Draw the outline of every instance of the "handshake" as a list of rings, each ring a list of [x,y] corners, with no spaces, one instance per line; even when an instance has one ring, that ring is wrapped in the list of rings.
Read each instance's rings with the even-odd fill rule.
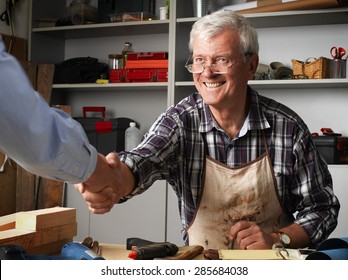
[[[109,212],[112,208],[122,197],[131,193],[135,185],[135,178],[132,172],[124,163],[120,161],[119,156],[114,152],[109,154],[105,157],[101,154],[97,154],[97,161],[95,170],[88,180],[82,183],[76,184],[74,185],[75,189],[79,191],[86,202],[91,212],[97,214],[103,214]]]

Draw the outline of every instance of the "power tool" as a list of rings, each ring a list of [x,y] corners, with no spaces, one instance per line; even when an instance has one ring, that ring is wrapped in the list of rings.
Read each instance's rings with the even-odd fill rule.
[[[104,258],[96,254],[93,250],[82,244],[77,242],[68,242],[62,247],[61,254],[57,256],[53,255],[29,255],[25,253],[23,247],[16,245],[0,245],[0,259],[3,260],[104,260]]]

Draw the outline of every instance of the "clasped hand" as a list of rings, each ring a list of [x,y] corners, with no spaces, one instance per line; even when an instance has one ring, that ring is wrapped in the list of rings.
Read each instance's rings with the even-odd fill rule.
[[[121,163],[117,153],[109,153],[105,158],[102,154],[98,154],[96,169],[90,178],[85,182],[74,185],[75,189],[79,191],[86,202],[91,212],[97,214],[103,214],[109,212],[115,204],[119,201],[121,197],[125,195],[125,189],[122,184]]]

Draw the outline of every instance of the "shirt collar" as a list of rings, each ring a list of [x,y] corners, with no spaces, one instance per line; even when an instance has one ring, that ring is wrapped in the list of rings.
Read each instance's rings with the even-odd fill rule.
[[[259,94],[255,90],[248,86],[248,93],[250,96],[251,104],[249,112],[245,121],[239,133],[238,138],[246,134],[248,130],[261,130],[269,128],[270,126],[262,110],[260,98]],[[218,129],[220,128],[214,119],[208,106],[204,102],[200,96],[202,105],[201,117],[201,121],[199,130],[202,134],[210,131],[214,128]]]

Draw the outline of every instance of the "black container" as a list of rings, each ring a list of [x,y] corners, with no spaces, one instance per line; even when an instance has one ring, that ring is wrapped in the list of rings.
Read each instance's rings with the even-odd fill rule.
[[[332,136],[316,136],[314,137],[313,138],[314,142],[319,152],[328,164],[348,164],[348,138],[346,137]]]
[[[106,121],[102,118],[88,117],[76,117],[75,120],[79,122],[82,126],[91,144],[102,154],[106,155],[111,152],[115,151],[117,152],[124,151],[125,139],[125,130],[129,127],[129,123],[135,121],[129,118],[116,118]]]

